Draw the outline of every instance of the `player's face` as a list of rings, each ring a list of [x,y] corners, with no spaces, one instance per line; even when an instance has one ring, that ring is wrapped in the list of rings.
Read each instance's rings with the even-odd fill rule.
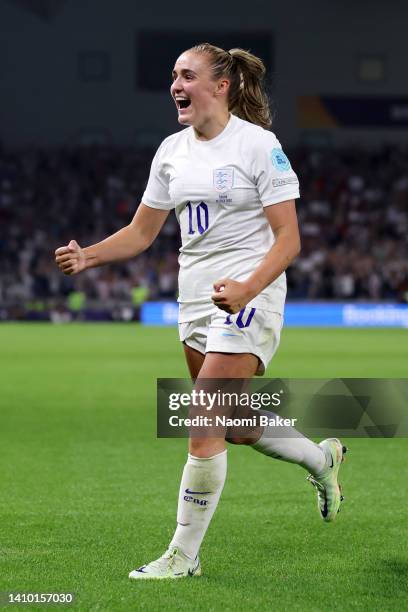
[[[220,97],[217,93],[219,90],[219,84],[212,79],[211,69],[205,55],[192,52],[184,52],[177,60],[172,73],[172,77],[173,81],[170,90],[178,111],[178,120],[180,124],[198,127],[210,119],[216,114],[220,104],[222,102]]]

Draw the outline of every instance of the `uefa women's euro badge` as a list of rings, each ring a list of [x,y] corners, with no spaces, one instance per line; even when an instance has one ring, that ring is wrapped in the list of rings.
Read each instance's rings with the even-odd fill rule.
[[[270,154],[270,157],[273,165],[277,170],[282,171],[287,171],[291,169],[291,166],[289,160],[281,148],[273,148]]]
[[[226,168],[221,168],[213,170],[213,181],[214,187],[218,192],[222,192],[224,193],[232,189],[233,185],[234,172],[233,168],[225,167]]]

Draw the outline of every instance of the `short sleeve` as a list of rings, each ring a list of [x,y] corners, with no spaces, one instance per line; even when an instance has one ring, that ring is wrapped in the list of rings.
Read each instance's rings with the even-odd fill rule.
[[[174,208],[174,205],[171,201],[169,191],[169,177],[164,160],[165,145],[162,142],[154,157],[151,166],[148,182],[144,193],[142,197],[142,202],[148,206],[159,209],[170,210]]]
[[[297,176],[293,170],[289,160],[283,151],[279,142],[273,133],[269,132],[264,132],[261,137],[254,142],[255,148],[254,152],[253,173],[254,178],[258,191],[260,199],[264,207],[300,197],[299,188],[299,182]]]

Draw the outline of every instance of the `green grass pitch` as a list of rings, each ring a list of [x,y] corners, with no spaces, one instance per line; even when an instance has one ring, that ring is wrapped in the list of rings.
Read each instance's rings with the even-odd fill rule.
[[[175,328],[149,328],[128,324],[75,324],[60,326],[41,324],[1,324],[0,329],[1,426],[0,431],[0,591],[76,592],[76,610],[263,610],[267,611],[408,610],[407,491],[407,440],[348,440],[350,451],[341,474],[346,500],[337,522],[325,525],[317,514],[315,494],[300,468],[261,456],[247,448],[229,447],[229,476],[221,501],[201,550],[203,577],[170,582],[135,583],[127,579],[128,571],[161,555],[173,532],[179,480],[186,454],[186,440],[156,440],[155,435],[155,377],[183,377],[187,375]],[[407,377],[408,354],[407,330],[297,329],[284,329],[280,349],[267,374],[272,377]]]

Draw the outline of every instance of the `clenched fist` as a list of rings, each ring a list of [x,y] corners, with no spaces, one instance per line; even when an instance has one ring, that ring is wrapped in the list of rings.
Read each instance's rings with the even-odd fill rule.
[[[71,240],[68,246],[58,248],[55,252],[55,260],[61,271],[67,275],[73,275],[78,273],[85,269],[86,265],[85,256],[83,249],[78,244],[75,240]]]
[[[254,298],[256,294],[248,287],[248,283],[244,282],[241,282],[226,278],[227,279],[220,279],[213,284],[214,292],[211,297],[214,304],[219,308],[230,314],[236,314],[247,305],[250,300]]]

